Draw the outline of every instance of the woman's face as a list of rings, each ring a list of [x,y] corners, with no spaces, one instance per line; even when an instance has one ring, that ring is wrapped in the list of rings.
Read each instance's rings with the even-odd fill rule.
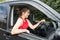
[[[30,10],[26,10],[28,11],[24,12],[24,17],[27,18],[28,18],[28,17],[30,14]]]

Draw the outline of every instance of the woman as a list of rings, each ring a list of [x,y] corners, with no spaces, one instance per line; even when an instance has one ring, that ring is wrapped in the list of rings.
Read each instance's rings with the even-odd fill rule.
[[[30,33],[28,29],[27,28],[29,27],[34,30],[37,26],[38,28],[38,26],[41,22],[45,22],[45,19],[42,20],[37,23],[38,24],[32,25],[31,22],[27,19],[30,14],[30,11],[28,7],[23,7],[20,9],[19,16],[16,23],[11,31],[11,33],[12,35],[17,34],[24,33],[22,32]]]

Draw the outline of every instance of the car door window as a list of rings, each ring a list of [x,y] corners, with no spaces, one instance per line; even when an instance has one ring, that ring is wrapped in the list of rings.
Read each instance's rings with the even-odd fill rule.
[[[31,33],[35,34],[35,35],[37,35],[37,36],[45,37],[45,38],[48,38],[50,34],[52,34],[55,30],[54,26],[52,22],[54,21],[45,15],[46,15],[37,9],[33,11],[32,11],[32,14],[31,17],[33,18],[31,20],[34,20],[31,22],[34,24],[38,23],[40,20],[45,19],[46,20],[46,22],[42,23],[34,30],[29,29]],[[56,24],[55,24],[56,25]],[[57,27],[57,26],[56,27]]]
[[[48,15],[46,15],[42,12],[36,8],[30,5],[26,4],[27,5],[16,5],[14,6],[13,19],[13,26],[15,24],[18,17],[18,14],[16,8],[20,8],[22,6],[28,6],[30,9],[30,13],[29,18],[28,18],[33,25],[40,21],[40,20],[45,19],[47,21],[45,23],[41,23],[35,30],[33,30],[30,28],[27,29],[33,34],[37,35],[38,36],[45,37],[45,38],[49,36],[51,34],[53,34],[51,33],[55,31],[54,26],[52,23],[53,20],[48,17],[46,16]],[[40,27],[40,25],[41,25],[41,26]]]
[[[6,29],[7,25],[7,15],[8,11],[6,6],[0,6],[0,28],[5,29]]]

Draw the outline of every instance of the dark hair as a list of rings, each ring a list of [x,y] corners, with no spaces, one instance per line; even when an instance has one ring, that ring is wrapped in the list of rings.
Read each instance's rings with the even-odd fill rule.
[[[18,13],[20,17],[22,14],[22,12],[27,12],[25,11],[29,10],[29,8],[25,6],[21,7],[20,8],[19,13]]]

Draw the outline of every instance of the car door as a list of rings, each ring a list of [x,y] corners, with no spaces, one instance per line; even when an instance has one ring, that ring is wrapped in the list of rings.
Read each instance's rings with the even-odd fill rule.
[[[45,14],[48,18],[51,18],[52,20],[54,20],[54,21],[59,21],[59,19],[58,18],[56,18],[56,16],[53,15],[50,11],[46,9],[46,7],[44,7],[43,5],[41,5],[42,3],[41,2],[39,3],[35,1],[15,1],[15,2],[10,2],[9,5],[10,6],[10,4],[12,5],[20,5],[21,4],[21,5],[27,4],[32,6],[39,10],[40,11]],[[19,36],[19,37],[25,38],[25,39],[29,39],[29,40],[39,40],[40,39],[40,40],[48,40],[43,38],[43,37],[39,37],[32,34],[26,34],[26,33],[24,33],[15,37],[18,37]],[[10,27],[13,27],[13,10],[15,9],[13,7],[11,8],[12,9],[11,12],[9,13],[8,31],[10,31]],[[14,38],[15,36],[11,37],[13,39],[14,38],[15,39],[15,38]],[[13,9],[12,8],[13,8]],[[33,36],[32,36],[33,35]]]
[[[29,35],[25,33],[23,35],[21,34],[19,36],[23,37],[23,38],[29,39],[29,40],[33,40],[34,39],[34,40],[38,40],[38,39],[43,40],[43,38],[40,39],[39,37],[33,35],[33,37],[32,37],[32,34],[30,34]],[[14,10],[14,6],[17,6],[17,4],[19,5],[21,4],[21,5],[24,5],[26,3],[23,0],[22,3],[18,2],[14,4],[14,3],[10,5],[15,5],[12,7],[13,9],[12,11]],[[14,16],[13,16],[13,12],[11,16],[11,21],[10,22],[12,23],[10,24],[11,26],[10,27],[13,27],[13,19],[15,19],[13,18]],[[32,4],[28,4],[26,1],[27,4],[37,8],[39,10],[38,8],[37,5],[35,6],[36,3],[33,2],[33,5]],[[32,3],[28,1],[29,3]],[[32,8],[31,9],[32,9]],[[32,21],[32,20],[31,20]],[[21,35],[22,35],[22,36]],[[30,35],[31,35],[31,36]],[[25,36],[25,37],[24,37]]]
[[[36,9],[40,11],[45,15],[52,20],[57,21],[59,21],[59,19],[54,15],[53,14],[50,10],[48,10],[45,6],[41,5],[43,3],[39,3],[35,1],[21,1],[17,2],[13,2],[9,4],[16,6],[14,5],[23,5],[27,4],[31,6],[36,8]],[[33,39],[31,34],[29,35],[31,35],[30,37],[27,33],[27,36],[24,37],[21,33],[22,36],[19,36],[30,40],[34,39],[41,39],[39,37],[35,36],[33,36]],[[11,25],[10,23],[11,26],[9,27],[13,27],[13,12],[10,17],[11,17],[10,21]],[[45,39],[43,38],[43,36],[41,40]],[[14,9],[14,7],[11,8],[13,8],[12,12]],[[24,35],[26,35],[25,33]],[[32,21],[32,20],[31,19],[31,21]],[[55,24],[55,23],[54,22],[54,24]],[[55,26],[54,25],[54,27],[55,27]],[[36,37],[37,37],[38,38],[36,38]]]
[[[24,4],[28,4],[27,6],[29,6],[30,5],[32,7],[32,5],[31,4],[29,4],[26,2],[26,3],[24,3],[24,1],[23,2],[20,1],[20,2],[15,3],[13,2],[13,3],[12,2],[10,6],[13,7],[11,8],[10,16],[9,17],[11,17],[9,18],[9,26],[8,26],[9,28],[8,28],[8,31],[9,31],[9,29],[11,29],[14,26],[14,21],[15,20],[14,17],[15,17],[14,13],[15,12],[14,9],[15,7],[13,6],[24,5]],[[34,34],[27,34],[27,33],[24,33],[17,36],[20,36],[21,37],[29,40],[39,40],[40,39],[40,40],[43,40],[43,38],[40,38],[36,36]],[[34,5],[33,7],[35,7]],[[13,37],[14,39],[16,39]],[[32,35],[34,35],[32,36]],[[29,2],[29,1],[28,2]],[[21,3],[20,2],[21,2]],[[31,3],[31,2],[30,3]],[[35,5],[35,4],[34,4]],[[32,8],[31,8],[32,9]],[[14,20],[13,19],[14,19]]]

